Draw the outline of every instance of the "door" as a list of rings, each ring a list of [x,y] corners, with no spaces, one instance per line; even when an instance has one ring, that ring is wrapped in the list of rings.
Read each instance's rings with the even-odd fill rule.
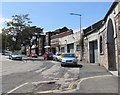
[[[89,53],[90,63],[94,63],[95,62],[94,57],[94,49],[93,42],[90,42],[89,45]]]
[[[90,63],[97,63],[98,61],[98,47],[97,40],[95,41],[93,41],[89,43],[89,53],[90,59]]]

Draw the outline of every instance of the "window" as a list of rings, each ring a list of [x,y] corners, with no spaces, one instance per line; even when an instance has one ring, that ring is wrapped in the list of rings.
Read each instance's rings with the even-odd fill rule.
[[[61,47],[61,52],[64,52],[64,47]]]
[[[76,51],[80,51],[80,45],[76,45]]]

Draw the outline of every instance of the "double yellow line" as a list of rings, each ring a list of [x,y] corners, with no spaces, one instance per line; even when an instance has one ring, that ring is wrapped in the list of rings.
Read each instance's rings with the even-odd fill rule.
[[[71,83],[65,91],[59,90],[55,89],[57,90],[52,90],[39,92],[37,93],[65,93],[75,91],[76,89],[80,89],[79,88],[80,83],[84,81],[84,80],[96,78],[105,77],[109,77],[113,75],[99,75],[101,76],[96,76],[83,78],[77,80]]]

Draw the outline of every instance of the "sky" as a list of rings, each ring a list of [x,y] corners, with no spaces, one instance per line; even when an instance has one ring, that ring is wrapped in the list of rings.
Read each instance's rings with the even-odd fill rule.
[[[2,11],[0,15],[2,15],[0,18],[0,22],[9,21],[11,20],[13,15],[25,14],[29,14],[29,18],[30,18],[32,22],[31,26],[35,26],[34,25],[38,27],[44,28],[44,32],[53,31],[57,29],[65,27],[65,26],[69,28],[69,29],[73,29],[76,33],[79,29],[80,25],[80,17],[75,15],[70,15],[70,13],[82,14],[81,15],[81,24],[82,28],[85,28],[91,25],[104,18],[104,17],[108,11],[112,3],[113,2],[2,2]],[[4,22],[3,25],[4,27]]]

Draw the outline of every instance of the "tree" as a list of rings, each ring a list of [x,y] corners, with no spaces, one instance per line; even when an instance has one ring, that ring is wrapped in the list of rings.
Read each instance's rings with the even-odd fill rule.
[[[8,34],[7,35],[9,34],[9,38],[11,34],[12,38],[10,39],[13,39],[14,44],[13,49],[13,51],[19,49],[20,49],[22,40],[21,39],[22,35],[22,31],[28,27],[30,27],[30,23],[33,23],[29,20],[31,19],[27,17],[30,15],[27,14],[23,15],[18,15],[12,16],[12,21],[7,22],[6,24],[7,28],[4,28],[2,31],[4,36],[4,34]],[[4,37],[3,38],[4,40]]]
[[[42,33],[43,32],[43,28],[37,28],[37,26],[30,26],[32,27],[27,27],[24,29],[23,30],[21,33],[21,39],[23,42],[26,38],[30,37],[35,33]]]
[[[30,40],[31,36],[35,33],[39,33],[43,32],[43,28],[39,28],[36,26],[30,26],[30,23],[33,23],[29,20],[31,19],[27,17],[30,15],[27,14],[25,15],[18,15],[12,16],[12,21],[7,22],[6,24],[7,28],[3,28],[2,31],[2,38],[3,36],[2,40],[3,48],[4,50],[6,46],[13,50],[13,51],[16,50],[20,50],[21,48],[21,44],[23,43],[25,44],[26,39],[28,40],[29,38],[29,41],[27,41],[27,44],[30,44]]]
[[[12,16],[12,21],[8,22],[7,25],[9,28],[9,29],[13,29],[17,32],[20,32],[27,27],[31,26],[30,25],[29,23],[33,23],[29,20],[31,19],[27,17],[30,15],[26,14],[24,15],[18,15]]]
[[[12,39],[12,35],[9,34],[7,29],[4,29],[3,27],[2,32],[0,37],[1,37],[2,48],[3,50],[7,49],[8,46],[10,50],[12,50],[14,46],[12,45],[14,45],[14,41]]]
[[[31,48],[33,43],[37,45],[38,42],[37,41],[38,36],[40,36],[40,33],[43,33],[43,28],[39,28],[36,26],[31,26],[33,27],[29,27],[23,30],[21,34],[22,34],[22,41],[26,44],[24,45],[29,45],[30,49],[30,54],[31,52]],[[36,36],[36,39],[33,40],[32,38],[34,36]],[[36,47],[36,51],[38,54],[38,47]],[[32,44],[31,42],[32,41]],[[32,40],[31,40],[31,39],[32,39]]]

